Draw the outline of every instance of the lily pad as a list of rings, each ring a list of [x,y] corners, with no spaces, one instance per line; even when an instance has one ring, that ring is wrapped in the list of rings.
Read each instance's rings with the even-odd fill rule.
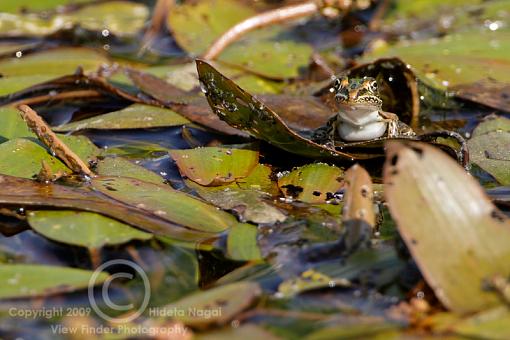
[[[98,161],[97,165],[95,169],[96,173],[103,176],[111,176],[128,177],[138,179],[147,182],[157,184],[161,184],[164,182],[164,178],[153,172],[148,170],[141,166],[133,163],[125,158],[119,157],[107,157]]]
[[[54,131],[76,131],[86,129],[113,130],[120,129],[133,129],[177,126],[190,123],[190,121],[171,110],[142,104],[134,104],[121,110],[86,119],[79,121],[66,124],[53,128]]]
[[[399,231],[425,278],[441,302],[448,308],[459,313],[466,313],[478,311],[499,304],[500,300],[496,295],[483,289],[484,280],[489,279],[494,275],[499,274],[506,277],[510,274],[510,270],[506,264],[510,259],[510,220],[492,204],[479,184],[452,160],[440,151],[426,144],[392,142],[387,144],[387,159],[384,169],[385,194],[392,216],[395,220]]]
[[[337,167],[322,163],[316,163],[303,166],[293,170],[292,172],[285,174],[278,179],[278,185],[286,197],[290,197],[294,199],[309,203],[325,203],[326,200],[332,199],[334,194],[343,186],[343,170]]]
[[[144,5],[126,1],[112,1],[104,3],[97,3],[78,7],[78,9],[61,13],[56,12],[50,14],[46,19],[36,14],[30,13],[21,13],[17,14],[9,13],[0,13],[0,20],[2,24],[0,27],[0,35],[7,36],[42,36],[49,35],[63,29],[66,29],[75,25],[79,25],[84,28],[93,31],[102,31],[106,29],[109,33],[119,36],[132,36],[142,29],[145,22],[149,15],[149,9]]]
[[[86,247],[90,249],[99,248],[108,245],[122,244],[134,239],[145,240],[152,238],[152,234],[141,231],[118,221],[95,213],[74,211],[32,211],[28,213],[28,222],[32,228],[46,237],[59,242]]]
[[[183,226],[200,231],[214,233],[218,233],[236,225],[238,223],[233,216],[189,195],[179,191],[174,190],[167,186],[153,184],[130,178],[116,177],[93,178],[92,184],[95,189],[110,197],[125,203],[132,205]]]
[[[0,264],[0,299],[45,296],[61,293],[74,291],[88,287],[91,278],[94,272],[80,269],[53,266],[18,264]],[[95,281],[96,284],[103,282],[109,277],[108,273],[101,272]]]
[[[208,186],[216,186],[232,182],[248,176],[258,163],[259,159],[259,152],[246,149],[219,147],[205,147],[186,150],[171,150],[170,154],[176,163],[182,175],[201,185]]]
[[[490,117],[484,121],[474,130],[471,138],[468,142],[472,162],[476,164],[493,176],[499,182],[504,185],[510,185],[510,119],[503,117]]]
[[[19,12],[23,9],[30,11],[40,11],[53,9],[60,6],[71,4],[77,4],[89,2],[93,0],[40,0],[36,1],[32,0],[18,0],[20,1],[12,2],[8,1],[0,3],[0,12],[8,12],[12,13]]]
[[[260,250],[257,244],[257,228],[253,225],[245,223],[242,223],[230,229],[227,241],[227,252],[230,259],[242,261],[260,260],[262,258]]]
[[[186,181],[186,185],[197,192],[199,196],[213,204],[225,210],[232,210],[238,217],[243,222],[249,221],[255,223],[271,223],[282,222],[288,217],[275,206],[271,204],[270,200],[278,195],[279,191],[275,182],[270,179],[271,173],[271,168],[260,163],[251,173],[248,177],[230,184],[214,187],[205,187],[188,180]]]
[[[6,140],[24,137],[31,137],[35,138],[35,136],[29,129],[24,121],[21,117],[18,110],[14,108],[10,107],[0,107],[0,115],[2,122],[0,125],[0,143],[5,142]]]
[[[173,313],[175,319],[189,326],[199,328],[204,328],[210,325],[223,325],[230,321],[238,314],[254,303],[262,292],[258,284],[254,282],[240,282],[226,285],[213,288],[206,291],[195,293],[163,308],[169,311],[178,311],[178,313]],[[192,311],[202,311],[196,314]]]
[[[78,67],[82,67],[84,71],[94,71],[101,66],[109,63],[108,59],[102,54],[92,49],[80,48],[57,48],[55,49],[39,52],[27,55],[20,58],[10,58],[0,60],[0,68],[1,72],[4,77],[19,76],[44,75],[64,75],[74,73]]]

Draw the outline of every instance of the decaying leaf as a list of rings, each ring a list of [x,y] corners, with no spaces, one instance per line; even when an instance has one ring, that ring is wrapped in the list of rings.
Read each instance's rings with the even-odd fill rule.
[[[373,194],[373,188],[371,178],[367,171],[360,165],[356,164],[347,170],[344,177],[344,183],[345,192],[344,196],[343,217],[344,223],[351,221],[352,222],[356,221],[364,223],[374,229],[376,221],[374,209]]]
[[[425,278],[443,304],[450,309],[459,313],[467,313],[481,310],[500,303],[497,295],[483,290],[484,281],[497,274],[509,276],[510,268],[506,265],[510,259],[510,220],[491,203],[478,183],[453,161],[440,151],[426,144],[392,142],[387,144],[387,160],[384,167],[385,194],[392,215],[402,236]]]

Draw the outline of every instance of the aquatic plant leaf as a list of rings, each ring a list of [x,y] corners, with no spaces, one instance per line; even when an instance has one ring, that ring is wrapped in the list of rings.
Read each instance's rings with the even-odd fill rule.
[[[132,205],[180,225],[196,230],[213,233],[218,233],[236,225],[238,223],[234,216],[220,210],[215,207],[204,202],[185,193],[171,189],[169,186],[159,185],[145,182],[131,178],[117,177],[100,177],[92,179],[92,187],[110,197],[127,204]]]
[[[510,119],[503,117],[488,117],[483,122],[478,125],[473,132],[468,144],[470,151],[471,161],[479,166],[493,176],[497,181],[503,185],[510,185]]]
[[[343,169],[333,166],[322,163],[309,164],[295,169],[288,173],[278,178],[278,185],[286,197],[290,197],[294,199],[309,203],[324,203],[328,200],[333,198],[333,196],[343,185]]]
[[[0,115],[2,123],[0,126],[0,144],[8,140],[17,138],[26,137],[37,137],[29,129],[24,121],[21,117],[18,109],[11,107],[0,107]]]
[[[396,323],[393,323],[383,318],[377,317],[360,316],[357,321],[353,320],[345,325],[331,326],[320,329],[308,335],[303,339],[310,340],[343,339],[368,338],[376,338],[381,334],[381,338],[385,338],[385,332],[397,329],[401,327]]]
[[[37,11],[50,10],[60,6],[71,4],[77,4],[91,2],[94,0],[35,0],[19,0],[15,2],[8,1],[0,3],[0,12],[5,12],[12,13],[21,12],[23,8],[29,11]]]
[[[51,128],[55,131],[77,131],[85,129],[115,130],[118,129],[133,129],[177,126],[187,124],[191,122],[172,110],[143,104],[133,104],[121,110],[108,113],[98,116],[66,124]]]
[[[455,93],[456,97],[477,103],[482,104],[500,111],[510,112],[510,84],[506,82],[505,83],[496,81],[491,79],[476,82],[472,84],[464,84],[453,87],[452,89]]]
[[[360,165],[356,164],[347,170],[344,177],[344,183],[345,193],[343,199],[344,203],[343,210],[343,219],[344,223],[365,223],[370,227],[375,228],[376,222],[376,218],[374,210],[373,190],[373,186],[371,178],[367,171]]]
[[[506,306],[500,306],[476,314],[453,324],[449,330],[458,335],[469,338],[501,339],[504,339],[510,337],[510,312]]]
[[[199,337],[200,340],[211,340],[232,339],[255,340],[263,339],[268,340],[281,340],[282,338],[277,336],[264,328],[260,326],[253,324],[246,323],[239,326],[235,327],[228,326],[218,330],[212,330],[202,334]]]
[[[106,157],[106,158],[99,160],[95,169],[96,173],[103,176],[113,176],[128,177],[138,179],[147,182],[157,184],[161,184],[164,182],[164,178],[157,174],[139,165],[135,164],[128,160],[124,158],[120,157]]]
[[[281,211],[269,202],[271,199],[279,194],[279,190],[275,182],[270,179],[271,173],[271,168],[265,165],[259,164],[254,169],[248,177],[230,184],[213,187],[205,187],[188,180],[186,180],[186,185],[197,192],[199,196],[211,203],[225,210],[232,210],[242,222],[265,223],[271,223],[282,222],[288,217]]]
[[[120,37],[131,36],[135,35],[143,26],[149,15],[149,9],[144,5],[126,1],[112,1],[110,2],[92,4],[80,7],[73,11],[69,11],[61,13],[57,12],[50,13],[45,19],[34,13],[4,13],[0,12],[0,21],[2,21],[2,26],[0,26],[0,34],[4,36],[45,36],[76,25],[92,31],[102,31],[106,29],[109,34],[113,34]]]
[[[241,223],[230,229],[227,240],[227,254],[230,259],[242,261],[249,261],[262,259],[260,250],[257,244],[257,227],[253,225],[245,223]]]
[[[193,55],[200,55],[223,33],[236,24],[244,19],[256,14],[256,11],[245,4],[234,0],[207,0],[196,3],[185,3],[174,7],[168,17],[167,25],[179,45],[188,52]]]
[[[451,310],[460,313],[474,312],[501,303],[496,294],[483,290],[483,281],[497,274],[505,276],[510,275],[510,269],[506,264],[510,258],[510,220],[491,203],[478,183],[451,159],[434,147],[425,144],[412,142],[387,142],[387,159],[384,168],[385,195],[393,218],[396,222],[399,231],[426,280],[442,303]]]
[[[173,318],[189,326],[200,328],[204,328],[210,325],[223,325],[233,319],[236,315],[252,305],[262,292],[258,284],[253,282],[239,282],[216,287],[190,295],[172,304],[161,307],[170,311],[175,310],[182,311],[185,313],[177,313]],[[195,314],[194,311],[200,311]]]
[[[62,75],[73,74],[78,67],[82,67],[85,72],[94,71],[101,66],[109,63],[108,59],[102,54],[94,50],[85,48],[71,48],[63,47],[39,52],[27,55],[20,58],[9,58],[0,60],[0,69],[4,77],[19,76],[44,75]]]
[[[389,47],[375,50],[365,56],[364,60],[370,61],[376,58],[397,56],[412,66],[413,70],[418,74],[419,78],[427,81],[436,87],[442,89],[451,86],[475,83],[490,78],[500,82],[507,82],[510,77],[510,32],[501,30],[493,31],[483,31],[477,30],[453,34],[437,40],[437,38],[413,41],[408,41]]]
[[[33,229],[48,238],[59,242],[86,247],[90,249],[96,248],[100,248],[106,245],[122,244],[134,239],[145,240],[152,238],[152,234],[139,230],[118,221],[95,213],[78,211],[51,211],[44,210],[40,211],[32,211],[28,213],[28,222]]]
[[[203,186],[216,186],[232,182],[247,177],[258,164],[259,158],[259,152],[247,149],[220,147],[202,147],[200,148],[181,150],[171,150],[169,153],[176,163],[182,175]]]
[[[28,75],[14,76],[4,77],[0,78],[0,97],[8,95],[28,88],[42,83],[47,82],[58,77],[58,74],[37,74],[33,75]]]
[[[71,170],[57,158],[50,155],[47,149],[32,139],[19,138],[10,140],[4,143],[0,144],[0,173],[2,174],[26,178],[32,178],[39,173],[42,167],[42,161],[44,161],[54,175],[55,174],[60,171],[67,173],[71,173]]]
[[[80,269],[54,266],[19,264],[0,264],[0,299],[45,296],[74,291],[81,289],[87,288],[90,279],[94,272]],[[97,284],[103,282],[108,278],[109,274],[102,271],[94,282]]]
[[[289,129],[285,123],[270,109],[257,99],[244,91],[233,82],[222,75],[210,65],[203,61],[196,60],[200,80],[204,86],[209,104],[214,112],[223,120],[233,127],[241,129],[284,150],[304,156],[315,158],[341,158],[346,159],[359,158],[370,158],[374,156],[354,155],[329,149],[300,136]]]
[[[0,192],[0,205],[20,206],[33,209],[39,207],[47,208],[54,207],[94,212],[107,216],[155,234],[167,236],[180,241],[193,242],[216,236],[214,233],[189,229],[179,225],[162,215],[145,209],[137,203],[130,205],[110,198],[98,192],[93,191],[88,187],[81,188],[71,187],[55,184],[44,184],[21,178],[4,175],[0,175],[0,184],[2,188]],[[133,183],[134,179],[123,178],[119,181]],[[152,184],[152,191],[161,187]],[[114,181],[115,179],[108,177],[106,181]],[[220,229],[219,226],[214,225],[215,228]],[[137,184],[142,182],[137,180]],[[97,181],[102,180],[98,177]]]

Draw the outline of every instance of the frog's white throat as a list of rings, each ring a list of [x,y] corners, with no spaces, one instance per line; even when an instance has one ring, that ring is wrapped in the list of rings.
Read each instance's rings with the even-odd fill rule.
[[[345,141],[362,141],[369,140],[381,137],[387,131],[387,123],[381,115],[380,115],[378,107],[370,106],[345,106],[338,113],[340,122],[339,122],[337,131],[340,138]]]

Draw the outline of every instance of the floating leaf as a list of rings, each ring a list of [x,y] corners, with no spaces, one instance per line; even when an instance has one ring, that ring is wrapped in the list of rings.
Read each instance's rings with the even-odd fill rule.
[[[87,287],[94,272],[80,269],[53,266],[18,264],[0,264],[0,298],[16,298],[25,297],[44,296],[73,291]],[[107,273],[101,272],[94,282],[98,284],[105,281],[108,277]]]
[[[20,58],[10,58],[0,60],[0,69],[4,77],[19,76],[44,75],[64,75],[74,73],[78,67],[82,67],[84,71],[94,71],[102,65],[108,64],[108,59],[102,54],[91,49],[81,48],[59,48],[26,55]]]
[[[17,14],[5,13],[0,13],[0,21],[2,21],[0,28],[0,34],[6,36],[45,36],[76,25],[92,31],[101,31],[105,29],[110,33],[119,36],[132,36],[142,29],[145,22],[149,14],[148,8],[144,5],[125,1],[112,1],[110,2],[93,4],[80,7],[73,11],[69,11],[62,13],[53,13],[47,18],[43,18],[36,14],[30,13],[21,13]]]
[[[173,313],[173,318],[189,326],[200,328],[206,327],[210,325],[224,325],[241,312],[250,306],[258,297],[262,293],[258,284],[253,282],[240,282],[213,288],[206,291],[196,293],[186,297],[172,304],[162,307],[162,310],[175,311],[179,313]],[[196,313],[193,311],[201,311]]]
[[[71,4],[76,4],[90,2],[93,0],[44,0],[40,1],[28,0],[18,0],[15,2],[5,1],[0,4],[0,12],[9,12],[11,13],[20,12],[24,9],[31,11],[38,11],[49,10],[54,8],[60,6]]]
[[[227,241],[227,247],[228,257],[231,259],[243,261],[257,260],[261,260],[261,253],[257,243],[257,228],[253,225],[242,223],[230,229]]]
[[[392,216],[396,220],[399,231],[428,283],[445,306],[458,313],[474,312],[498,304],[500,299],[494,294],[483,290],[483,281],[497,274],[505,276],[510,275],[510,269],[506,264],[510,259],[510,220],[493,205],[477,182],[452,160],[440,151],[426,144],[392,142],[387,144],[387,159],[384,169],[385,194]]]
[[[501,111],[510,112],[510,84],[506,83],[498,82],[492,79],[477,81],[476,83],[459,85],[452,88],[455,92],[456,97],[482,104]]]
[[[106,245],[122,244],[134,239],[146,240],[151,238],[152,234],[141,231],[118,221],[103,216],[95,213],[74,211],[31,211],[28,215],[28,221],[31,227],[38,232],[46,237],[59,242],[86,247],[90,249],[96,248],[100,248]]]
[[[79,121],[70,123],[53,128],[54,131],[76,131],[86,129],[114,130],[117,129],[136,129],[143,128],[166,127],[182,125],[190,123],[190,121],[169,109],[140,104],[134,104],[121,110],[86,119]]]
[[[0,174],[0,184],[2,188],[0,192],[0,204],[7,204],[11,206],[21,206],[30,208],[37,207],[57,207],[95,212],[118,220],[155,234],[167,236],[180,241],[193,242],[216,236],[212,233],[194,230],[179,226],[165,216],[162,211],[157,210],[153,212],[143,208],[137,200],[132,206],[106,196],[100,193],[92,191],[88,188],[68,187],[56,184],[42,184],[29,180]],[[208,206],[197,199],[199,208],[203,207],[206,212],[216,213],[218,218],[232,219],[234,224],[238,222],[231,216]],[[125,178],[116,180],[128,186],[143,183],[134,179]],[[205,228],[216,229],[223,229],[221,223],[215,224],[213,220],[204,222]],[[149,190],[155,191],[164,190],[168,188],[145,183],[152,186]],[[95,181],[114,182],[115,178],[99,178]],[[185,203],[194,204],[188,201],[192,198],[181,193],[186,196]],[[176,214],[180,216],[186,215],[186,211],[181,211]],[[196,227],[201,227],[199,220]],[[201,216],[194,216],[195,220]],[[145,184],[141,186],[146,188]]]
[[[494,177],[499,182],[504,185],[510,185],[510,119],[503,117],[490,117],[484,121],[474,130],[471,139],[467,142],[470,150],[471,161],[475,163]]]
[[[36,74],[34,75],[28,75],[14,76],[4,77],[0,78],[0,96],[5,96],[42,83],[47,82],[58,77],[58,74]]]
[[[263,339],[268,340],[278,340],[283,338],[278,337],[262,327],[257,325],[251,324],[243,324],[238,327],[232,327],[228,326],[222,329],[209,331],[203,334],[200,334],[199,339],[202,340],[213,340],[232,339],[255,340]]]
[[[163,178],[157,174],[138,165],[133,163],[126,159],[121,157],[108,157],[98,161],[95,169],[97,174],[104,176],[113,176],[128,177],[138,179],[147,182],[156,184],[160,184],[164,182]]]
[[[365,169],[357,164],[356,164],[346,171],[344,180],[345,184],[345,190],[343,212],[343,219],[344,223],[365,223],[372,228],[375,228],[376,222],[376,218],[374,210],[373,191],[373,187],[371,177]]]
[[[270,178],[272,169],[265,165],[259,164],[251,173],[249,176],[241,180],[230,184],[214,187],[205,187],[188,180],[186,181],[186,185],[196,191],[200,197],[225,210],[230,210],[234,211],[241,221],[248,221],[256,223],[271,223],[282,222],[286,219],[286,215],[277,208],[264,199],[271,199],[280,193],[275,183]]]
[[[231,182],[248,176],[258,163],[259,159],[259,155],[258,151],[244,149],[221,147],[205,147],[185,150],[171,150],[170,154],[176,163],[181,174],[199,184],[206,186],[215,186]]]
[[[233,216],[195,198],[182,192],[174,190],[167,186],[153,184],[140,181],[132,178],[114,177],[93,178],[92,183],[94,188],[106,195],[127,204],[132,205],[178,224],[200,231],[215,233],[220,232],[232,227],[238,223]]]
[[[316,163],[303,166],[293,170],[293,171],[282,176],[278,180],[278,185],[286,197],[291,197],[298,200],[309,203],[323,203],[327,200],[333,198],[333,194],[340,190],[343,184],[343,170],[335,166],[331,166],[323,163]]]
[[[21,117],[18,110],[14,108],[8,107],[0,107],[0,115],[2,120],[2,124],[0,124],[0,143],[1,143],[7,140],[12,139],[23,137],[36,137],[29,129],[26,124]]]

